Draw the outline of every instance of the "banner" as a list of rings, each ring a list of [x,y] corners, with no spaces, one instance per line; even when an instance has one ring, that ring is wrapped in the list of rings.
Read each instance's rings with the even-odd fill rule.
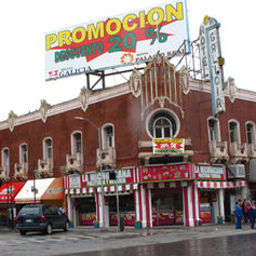
[[[45,79],[48,80],[62,78],[108,68],[141,63],[151,59],[158,52],[164,56],[170,57],[174,54],[184,54],[185,49],[178,50],[185,40],[189,40],[188,26],[186,4],[186,0],[173,0],[168,3],[116,16],[93,22],[70,27],[62,30],[54,31],[45,35],[45,58],[46,62]],[[189,47],[186,47],[186,51],[189,52]]]
[[[184,153],[184,148],[185,140],[183,139],[165,138],[153,138],[153,153],[155,154],[159,154],[178,153]]]
[[[140,178],[140,182],[156,182],[165,181],[182,180],[191,179],[191,164],[176,164],[174,165],[155,166],[149,167],[145,166],[140,168],[139,171]]]

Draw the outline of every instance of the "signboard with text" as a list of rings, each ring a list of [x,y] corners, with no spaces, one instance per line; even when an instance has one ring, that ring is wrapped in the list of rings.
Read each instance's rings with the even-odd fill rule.
[[[219,166],[197,165],[193,165],[193,174],[195,179],[210,180],[226,180],[226,170],[225,166]]]
[[[212,98],[212,102],[213,116],[217,116],[220,113],[225,112],[225,100],[223,91],[224,79],[223,70],[224,60],[221,55],[221,50],[219,34],[219,30],[220,24],[213,18],[205,16],[204,21],[200,28],[200,55],[202,67],[203,75],[204,80],[210,80],[211,84]]]
[[[166,181],[183,180],[190,179],[191,177],[191,164],[178,164],[174,165],[154,166],[149,166],[141,167],[139,170],[140,182],[155,182]]]
[[[169,57],[175,54],[184,54],[184,50],[178,50],[185,40],[189,40],[186,0],[172,0],[167,3],[116,16],[92,22],[70,27],[65,29],[51,32],[45,35],[45,58],[46,62],[45,77],[46,80],[56,79],[90,72],[96,70],[101,70],[112,67],[141,63],[151,59],[158,52],[164,56]]]
[[[153,138],[153,153],[155,154],[159,154],[178,153],[184,153],[184,147],[185,141],[184,139],[172,138]]]
[[[114,185],[116,184],[116,180],[111,180],[109,176],[109,172],[92,172],[94,173],[89,173],[81,175],[70,175],[69,178],[69,188],[97,187],[101,186],[102,177],[103,179],[103,184],[104,186],[109,185]],[[117,171],[117,178],[118,184],[130,184],[137,183],[138,181],[137,169],[133,168],[129,169],[121,169]]]

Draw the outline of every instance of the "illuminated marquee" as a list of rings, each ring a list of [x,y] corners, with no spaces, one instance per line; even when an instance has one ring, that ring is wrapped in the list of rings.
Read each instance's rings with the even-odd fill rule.
[[[76,75],[94,70],[103,69],[116,66],[127,65],[134,63],[138,63],[146,59],[160,51],[160,53],[167,57],[177,51],[184,41],[189,39],[187,25],[186,0],[177,0],[170,3],[147,9],[111,18],[88,24],[85,24],[46,34],[45,38],[46,70],[46,80],[55,79],[72,75]]]

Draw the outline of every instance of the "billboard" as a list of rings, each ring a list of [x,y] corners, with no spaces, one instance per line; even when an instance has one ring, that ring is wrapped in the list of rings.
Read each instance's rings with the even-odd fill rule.
[[[51,32],[45,35],[45,79],[48,80],[62,78],[85,73],[97,70],[103,70],[108,68],[141,63],[151,59],[158,52],[164,56],[169,57],[176,53],[184,54],[185,49],[178,50],[185,40],[189,40],[186,0],[173,0],[167,3],[112,17]],[[186,51],[189,51],[189,47],[187,47]]]
[[[160,154],[177,153],[184,153],[185,140],[184,139],[172,138],[153,138],[153,153],[156,154]]]

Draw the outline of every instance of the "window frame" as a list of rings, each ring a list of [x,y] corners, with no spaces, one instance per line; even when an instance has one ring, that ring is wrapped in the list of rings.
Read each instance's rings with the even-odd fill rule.
[[[235,143],[236,141],[239,145],[241,141],[240,132],[240,125],[238,121],[233,119],[231,119],[231,121],[230,119],[228,123],[229,135],[229,139],[230,143]],[[235,136],[236,134],[234,141],[231,140],[231,133],[230,124],[232,123],[236,124],[236,132]]]
[[[6,176],[9,177],[10,173],[10,149],[8,147],[4,147],[1,152],[1,161],[3,169],[5,169],[4,167],[6,166]],[[5,153],[3,153],[7,150],[8,152],[8,163],[6,164],[6,160]]]
[[[103,149],[115,148],[115,128],[113,124],[111,123],[107,123],[103,125],[101,129],[102,146]],[[109,127],[113,128],[112,129],[112,146],[109,146],[107,140],[108,137],[105,131],[107,130],[105,129]]]
[[[255,146],[256,142],[256,136],[255,123],[251,121],[247,121],[245,124],[246,135],[246,139],[248,144],[254,144]],[[252,125],[252,126],[251,130],[252,128],[251,134],[252,132],[252,141],[251,143],[249,142],[248,129],[247,130],[248,125]]]
[[[170,120],[166,117],[162,116],[161,118],[161,116],[157,118],[153,121],[153,134],[154,138],[172,138],[173,136],[172,124]],[[157,125],[156,123],[161,120],[166,120],[169,124],[169,126],[162,125],[158,127],[155,125]],[[157,134],[156,130],[157,128],[161,129],[161,137],[156,137],[156,132]],[[169,132],[170,136],[165,136],[165,128],[169,128]]]
[[[173,127],[173,130],[176,130],[171,133],[173,134],[172,138],[176,138],[178,135],[180,131],[181,126],[180,121],[176,113],[169,109],[165,108],[158,108],[153,111],[147,116],[145,124],[146,131],[149,137],[152,139],[154,138],[153,135],[153,130],[151,134],[151,129],[152,123],[156,120],[152,121],[154,118],[157,119],[159,114],[160,116],[162,112],[163,113],[162,117],[166,117],[167,116],[171,117],[173,122],[175,122],[175,127]]]
[[[20,143],[19,150],[19,163],[22,164],[28,164],[28,156],[29,158],[28,149],[28,144],[26,143],[22,143],[21,145]],[[24,152],[22,148],[24,148],[22,147],[26,146],[26,161],[24,161]]]
[[[218,118],[212,117],[212,116],[207,119],[207,125],[208,137],[209,141],[213,141],[220,142],[221,140],[220,126],[220,122],[219,122]],[[215,139],[212,139],[212,136],[210,122],[212,120],[213,120],[215,124],[214,127],[214,133]]]
[[[43,140],[43,160],[47,161],[45,160],[49,159],[53,159],[53,139],[50,137],[45,137]],[[46,142],[48,140],[52,141],[51,142],[51,157],[49,157],[48,151],[49,153],[48,148],[49,148]]]

